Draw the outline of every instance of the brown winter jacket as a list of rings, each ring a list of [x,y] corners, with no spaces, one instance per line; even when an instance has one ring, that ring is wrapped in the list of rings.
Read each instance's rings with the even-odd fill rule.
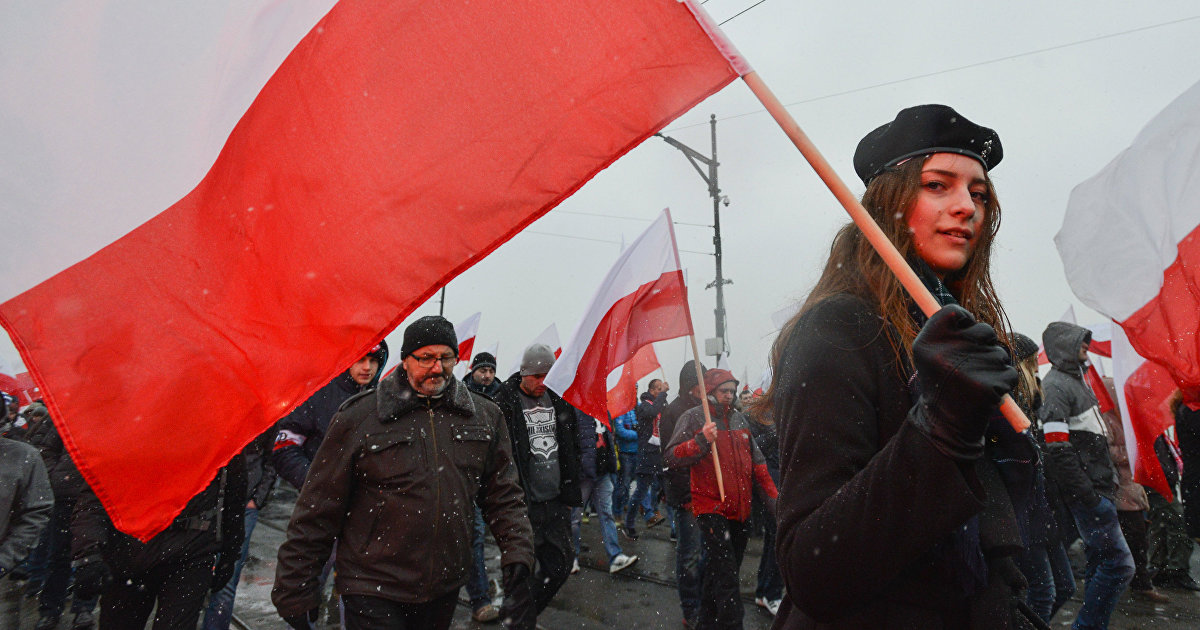
[[[336,583],[341,594],[369,595],[403,603],[424,603],[455,590],[466,582],[470,563],[474,501],[478,502],[502,553],[502,564],[533,564],[532,533],[513,461],[510,439],[498,406],[470,390],[459,380],[450,378],[441,398],[419,398],[409,385],[406,374],[399,369],[381,381],[379,387],[347,400],[334,418],[310,468],[278,556],[278,565],[272,600],[282,616],[300,615],[320,604],[319,575],[337,540]]]

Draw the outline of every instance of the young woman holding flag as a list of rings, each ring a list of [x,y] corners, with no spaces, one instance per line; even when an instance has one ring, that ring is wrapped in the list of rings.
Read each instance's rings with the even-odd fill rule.
[[[862,203],[944,307],[927,320],[854,224],[847,224],[835,237],[824,273],[797,315],[783,329],[773,351],[774,380],[762,404],[780,428],[779,564],[788,590],[774,628],[1012,628],[1016,591],[1024,585],[1011,557],[1020,547],[1006,480],[984,454],[985,433],[995,429],[1000,398],[1014,387],[1018,377],[1007,356],[1008,325],[990,277],[991,248],[1000,222],[1000,209],[988,172],[1003,156],[998,135],[940,104],[908,108],[861,140],[853,164],[867,187]]]

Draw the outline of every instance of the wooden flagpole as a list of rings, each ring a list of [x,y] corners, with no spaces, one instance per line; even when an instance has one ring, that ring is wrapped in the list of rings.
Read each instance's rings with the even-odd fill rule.
[[[924,313],[930,317],[942,307],[921,281],[894,245],[879,227],[776,97],[755,72],[751,71],[742,76],[743,80],[780,126],[849,214],[852,219]],[[1001,403],[1001,411],[1012,427],[1019,432],[1028,429],[1031,423],[1010,396],[1006,394]],[[693,337],[693,348],[695,352],[695,341]]]
[[[712,422],[707,393],[704,389],[704,377],[699,356],[696,338],[694,333],[689,336],[693,352],[694,364],[700,386],[702,391],[700,398],[706,425]],[[725,497],[724,484],[717,444],[715,439],[711,445],[711,453],[715,470],[720,498],[723,504]],[[684,394],[681,390],[680,395]]]

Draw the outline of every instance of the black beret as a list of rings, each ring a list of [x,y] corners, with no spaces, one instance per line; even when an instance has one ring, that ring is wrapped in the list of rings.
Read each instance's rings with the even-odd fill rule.
[[[422,347],[433,345],[446,345],[452,348],[457,355],[458,343],[453,324],[441,316],[425,316],[415,321],[405,329],[401,351],[401,359],[405,358],[414,351]]]
[[[1003,151],[999,137],[994,130],[975,124],[945,105],[929,104],[911,107],[900,111],[892,122],[882,125],[865,136],[857,146],[853,160],[855,170],[865,184],[888,168],[908,158],[935,153],[957,153],[977,159],[988,172],[1002,160]]]

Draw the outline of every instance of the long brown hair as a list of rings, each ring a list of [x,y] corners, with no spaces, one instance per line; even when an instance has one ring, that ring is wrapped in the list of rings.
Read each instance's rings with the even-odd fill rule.
[[[797,314],[784,326],[772,347],[770,362],[776,375],[790,335],[801,318],[818,303],[836,294],[850,294],[861,298],[875,306],[894,334],[888,336],[899,365],[905,365],[901,358],[911,359],[912,344],[919,330],[909,311],[910,300],[904,289],[855,224],[851,222],[843,226],[834,237],[824,271]],[[988,179],[984,219],[974,251],[963,268],[946,276],[943,281],[950,293],[978,320],[994,327],[1002,342],[1011,348],[1008,321],[997,295],[990,274],[990,262],[993,243],[1001,221],[1000,206],[992,182]],[[928,156],[908,160],[887,170],[872,180],[862,198],[862,204],[904,257],[911,260],[916,255],[908,225],[908,216],[920,191],[922,170]],[[760,402],[765,408],[772,408],[777,399],[778,378],[774,380]]]

